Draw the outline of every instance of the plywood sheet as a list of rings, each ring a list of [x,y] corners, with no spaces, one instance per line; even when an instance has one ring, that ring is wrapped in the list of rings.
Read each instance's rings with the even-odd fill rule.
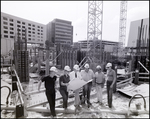
[[[68,90],[72,90],[73,91],[78,89],[87,84],[87,83],[92,81],[92,79],[87,82],[83,80],[81,80],[77,78],[75,79],[74,79],[70,81],[68,86]]]
[[[136,94],[140,94],[145,97],[148,97],[149,95],[149,84],[145,84],[137,85],[132,84],[131,86],[126,87],[122,89],[117,89],[117,91],[122,93],[130,97],[134,96]],[[141,96],[137,96],[135,97],[139,97]]]

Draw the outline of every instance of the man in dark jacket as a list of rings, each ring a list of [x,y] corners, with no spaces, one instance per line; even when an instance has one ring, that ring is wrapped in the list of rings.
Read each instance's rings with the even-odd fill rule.
[[[51,113],[54,118],[56,116],[55,109],[55,96],[56,98],[55,89],[55,82],[57,78],[55,75],[56,71],[56,67],[51,67],[50,70],[50,75],[46,76],[42,76],[38,87],[38,90],[40,90],[41,83],[44,82],[45,82],[45,86],[46,90],[45,93],[49,104]]]

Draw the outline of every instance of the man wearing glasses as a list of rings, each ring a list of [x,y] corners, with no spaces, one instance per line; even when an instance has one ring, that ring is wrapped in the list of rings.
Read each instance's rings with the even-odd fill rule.
[[[114,70],[112,68],[112,64],[111,63],[107,63],[106,67],[107,71],[107,90],[108,100],[108,104],[109,108],[112,108],[112,98],[113,88],[116,81],[116,74]]]

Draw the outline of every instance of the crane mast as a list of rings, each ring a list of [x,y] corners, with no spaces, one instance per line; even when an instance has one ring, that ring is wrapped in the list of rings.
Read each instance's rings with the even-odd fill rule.
[[[101,49],[102,43],[101,45],[102,39],[102,31],[103,15],[103,1],[88,1],[88,23],[87,27],[88,25],[87,30],[87,50],[88,52],[92,47],[92,53],[91,53],[93,58],[95,58],[95,52],[96,54],[95,49],[97,48],[95,48],[97,44],[96,45],[95,40],[100,40],[100,53],[99,57],[100,55],[99,59],[101,62],[102,51],[101,53]],[[89,40],[92,40],[93,42],[92,46],[91,48],[91,43],[90,45]],[[88,55],[90,55],[89,52],[88,53]]]

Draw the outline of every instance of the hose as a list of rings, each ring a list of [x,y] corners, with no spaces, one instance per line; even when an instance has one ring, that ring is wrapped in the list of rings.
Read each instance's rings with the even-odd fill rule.
[[[8,88],[9,92],[9,93],[6,100],[6,105],[7,107],[9,102],[8,99],[11,93],[11,89],[7,86],[3,86],[0,88],[4,88],[4,87]]]

